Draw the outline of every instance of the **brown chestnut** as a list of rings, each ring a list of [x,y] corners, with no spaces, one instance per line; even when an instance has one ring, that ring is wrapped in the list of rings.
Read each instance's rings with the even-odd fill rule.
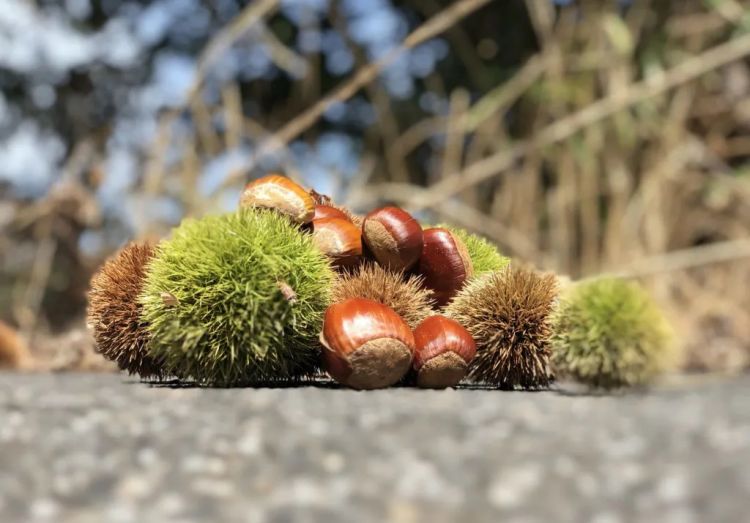
[[[423,249],[419,261],[419,273],[423,275],[425,286],[433,290],[437,304],[441,306],[446,305],[473,275],[473,267],[470,257],[464,244],[458,237],[448,230],[443,228],[431,228],[425,230],[423,234]]]
[[[470,363],[476,354],[476,344],[470,333],[456,321],[440,315],[436,315],[427,318],[413,331],[416,349],[413,364],[416,375],[417,386],[424,388],[445,388],[457,385],[466,374]]]
[[[329,257],[335,266],[352,266],[360,261],[362,254],[362,243],[360,230],[347,219],[333,217],[317,219],[312,222],[312,236],[313,242],[318,249]]]
[[[408,371],[411,365],[415,347],[413,334],[404,320],[388,307],[375,301],[359,298],[353,298],[330,306],[325,312],[323,328],[320,338],[324,347],[323,356],[324,365],[328,373],[339,383],[358,389],[374,389],[386,387],[397,383]]]
[[[308,192],[295,182],[283,176],[271,174],[250,182],[245,187],[240,199],[240,208],[266,208],[273,209],[290,217],[295,223],[302,224],[308,223],[313,219],[315,208],[315,203],[313,198]]]
[[[349,221],[351,221],[348,215],[341,210],[329,205],[317,204],[315,207],[313,221],[326,218],[340,218]]]
[[[364,219],[362,227],[364,241],[379,264],[396,271],[404,271],[410,269],[417,261],[422,251],[423,243],[423,233],[420,224],[407,212],[397,207],[389,206],[371,212]]]

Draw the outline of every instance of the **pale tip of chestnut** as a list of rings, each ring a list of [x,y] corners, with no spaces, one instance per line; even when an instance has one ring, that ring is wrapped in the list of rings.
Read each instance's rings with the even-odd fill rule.
[[[281,175],[271,174],[249,182],[245,187],[240,199],[240,208],[261,208],[272,209],[287,216],[296,223],[302,225],[312,221],[315,211],[315,200],[308,192],[295,182]]]
[[[362,390],[370,390],[388,387],[398,382],[410,369],[413,355],[409,347],[399,340],[385,337],[371,340],[365,343],[348,357],[346,372],[337,373],[333,370],[337,364],[329,361],[327,367],[336,380],[352,388]],[[337,357],[329,352],[325,355],[332,360]]]
[[[417,373],[417,386],[421,388],[441,389],[455,386],[465,377],[468,371],[468,363],[454,352],[446,352],[427,361]]]
[[[362,243],[360,230],[347,219],[332,217],[313,220],[312,225],[312,239],[315,246],[330,259],[334,266],[350,266],[355,265],[360,261],[362,254]]]
[[[470,363],[476,354],[476,344],[470,333],[456,321],[441,315],[436,315],[426,319],[414,330],[415,346],[415,357],[413,365],[417,375],[416,380],[418,386],[424,388],[445,388],[457,385],[466,374]]]

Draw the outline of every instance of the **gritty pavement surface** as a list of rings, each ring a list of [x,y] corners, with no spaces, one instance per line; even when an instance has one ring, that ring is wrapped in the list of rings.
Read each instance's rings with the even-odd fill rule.
[[[573,522],[612,523],[630,521],[670,523],[747,522],[750,505],[750,377],[695,383],[641,393],[611,396],[584,395],[561,391],[529,393],[476,390],[427,391],[396,389],[364,393],[333,388],[223,389],[153,387],[120,375],[0,375],[0,522],[170,522],[213,521],[273,523],[319,521],[332,522]]]

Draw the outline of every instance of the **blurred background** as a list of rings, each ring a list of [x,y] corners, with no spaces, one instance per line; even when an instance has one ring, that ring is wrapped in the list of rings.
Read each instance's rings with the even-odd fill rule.
[[[0,0],[0,320],[12,325],[53,368],[100,368],[84,326],[87,283],[96,266],[131,238],[161,238],[184,217],[233,210],[244,182],[277,169],[361,212],[389,202],[404,206],[425,222],[447,221],[492,239],[507,255],[577,279],[605,272],[642,280],[668,312],[686,352],[685,369],[737,372],[750,367],[750,36],[750,1],[730,0],[254,0],[160,0],[141,2],[121,0]]]

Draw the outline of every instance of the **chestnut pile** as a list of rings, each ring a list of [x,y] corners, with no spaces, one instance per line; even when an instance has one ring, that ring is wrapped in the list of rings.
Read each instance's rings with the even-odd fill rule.
[[[318,377],[321,367],[338,383],[356,389],[376,389],[399,384],[430,388],[452,387],[464,380],[501,389],[545,389],[558,374],[601,389],[647,383],[670,367],[676,359],[670,343],[670,329],[656,305],[639,285],[606,277],[567,284],[560,293],[558,276],[512,263],[485,239],[448,225],[423,228],[407,211],[389,205],[361,217],[285,177],[271,174],[247,184],[241,196],[239,212],[186,220],[157,245],[130,243],[104,264],[90,282],[88,320],[99,352],[127,372],[149,379],[171,378],[211,386],[256,385],[266,383],[298,383]]]
[[[362,218],[334,205],[328,197],[306,190],[290,179],[277,175],[270,175],[248,183],[241,196],[240,207],[272,209],[287,216],[311,234],[314,243],[340,273],[349,274],[362,265],[375,264],[399,277],[419,276],[419,282],[429,291],[435,308],[445,306],[473,275],[472,263],[464,242],[449,230],[437,227],[424,229],[406,210],[391,206],[376,209]],[[421,387],[442,388],[454,386],[464,378],[476,353],[476,344],[467,330],[457,322],[434,312],[412,330],[405,320],[386,304],[360,296],[333,303],[325,313],[320,341],[323,347],[323,366],[330,376],[340,383],[358,389],[373,389],[387,387],[405,380]]]

